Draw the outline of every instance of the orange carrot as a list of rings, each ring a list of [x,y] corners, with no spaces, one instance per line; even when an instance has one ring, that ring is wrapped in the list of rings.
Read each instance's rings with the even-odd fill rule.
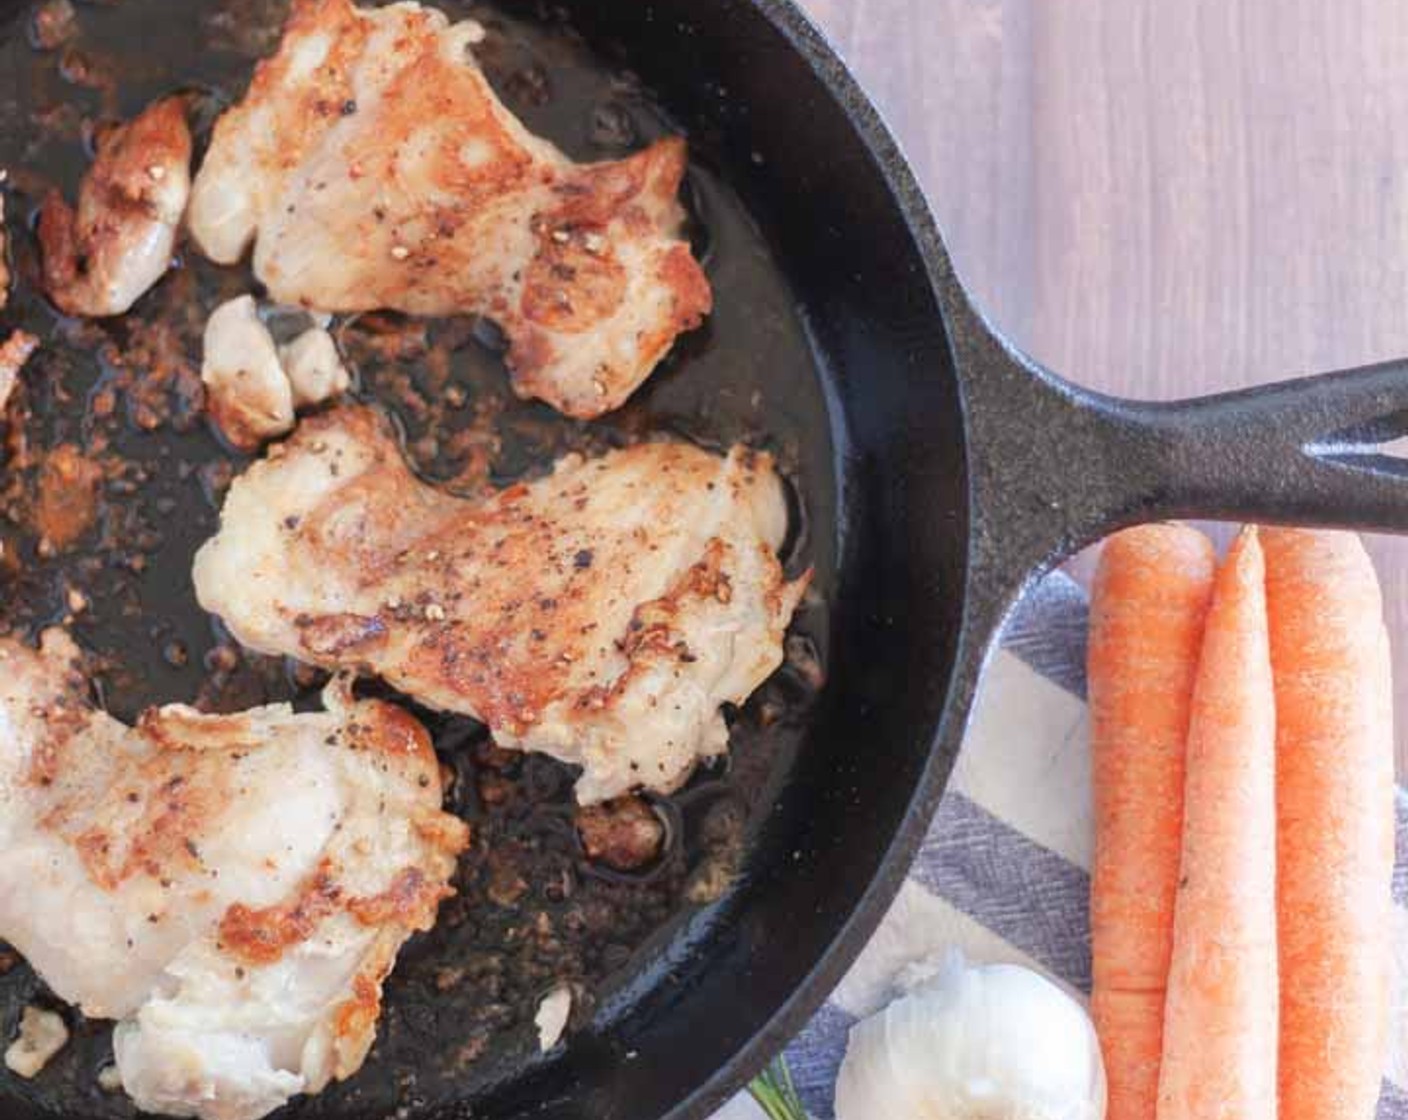
[[[1164,1026],[1164,1045],[1159,1083],[1157,1120],[1273,1120],[1276,1116],[1277,1018],[1275,724],[1263,560],[1255,527],[1241,533],[1216,577],[1194,691],[1186,760],[1183,838]]]
[[[1212,544],[1201,533],[1180,525],[1151,525],[1116,534],[1104,547],[1094,583],[1088,664],[1094,776],[1096,840],[1091,903],[1093,964],[1092,1014],[1102,1043],[1108,1083],[1107,1120],[1152,1120],[1155,1108],[1181,841],[1185,750],[1194,680],[1215,566]]]
[[[1394,856],[1393,761],[1390,662],[1379,585],[1360,540],[1352,534],[1266,529],[1267,592],[1277,716],[1278,907],[1281,975],[1280,1120],[1372,1120],[1379,1095],[1386,1041],[1391,945],[1391,880]]]

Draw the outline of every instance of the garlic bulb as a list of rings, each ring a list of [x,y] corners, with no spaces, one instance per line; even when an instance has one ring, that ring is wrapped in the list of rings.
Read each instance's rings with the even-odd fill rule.
[[[966,966],[956,952],[938,968],[928,967],[907,977],[906,993],[880,1013],[853,1027],[836,1089],[836,1120],[1104,1120],[1106,1093],[1104,1071],[1095,1031],[1084,1009],[1052,983],[1030,970],[1016,965]]]

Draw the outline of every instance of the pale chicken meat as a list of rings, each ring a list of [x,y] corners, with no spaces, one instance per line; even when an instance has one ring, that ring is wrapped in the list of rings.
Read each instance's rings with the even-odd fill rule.
[[[335,313],[385,308],[421,315],[480,313],[496,320],[510,343],[506,358],[517,392],[586,419],[618,407],[646,379],[680,334],[696,326],[711,308],[711,287],[682,235],[684,213],[677,196],[687,159],[684,141],[668,138],[620,162],[579,165],[527,130],[498,100],[471,53],[483,30],[472,21],[453,25],[440,12],[410,2],[362,10],[349,0],[296,0],[277,53],[259,66],[244,100],[220,118],[193,192],[188,226],[200,247],[218,263],[235,263],[252,242],[254,271],[275,300]]]
[[[328,687],[325,712],[294,715],[286,705],[229,715],[205,715],[178,705],[149,711],[131,728],[91,706],[77,649],[64,631],[50,630],[37,651],[11,639],[0,642],[0,936],[22,952],[55,993],[92,1017],[119,1020],[113,1044],[123,1088],[148,1112],[224,1120],[250,1120],[358,1070],[375,1035],[383,981],[411,932],[430,928],[467,835],[463,823],[442,811],[439,769],[424,728],[401,709],[381,702],[354,701],[342,682]]]
[[[28,1079],[35,1078],[68,1041],[67,1027],[60,1015],[55,1012],[33,1006],[27,1006],[22,1013],[18,1035],[5,1051],[4,1060],[7,1069],[18,1076]]]
[[[0,345],[0,411],[4,408],[18,383],[20,373],[30,358],[39,347],[39,340],[34,335],[22,330],[14,330]]]
[[[481,719],[504,747],[544,752],[584,768],[576,793],[587,804],[643,787],[668,792],[686,779],[698,760],[723,753],[729,737],[721,706],[742,703],[782,662],[784,634],[807,580],[787,581],[777,555],[789,522],[783,487],[768,456],[737,447],[723,457],[680,442],[643,443],[590,460],[569,455],[549,476],[467,501],[420,482],[407,467],[384,418],[365,408],[343,407],[303,422],[293,436],[234,482],[223,507],[220,531],[197,555],[194,576],[198,598],[248,647],[334,668],[352,667],[380,675],[422,703]]]
[[[206,407],[215,425],[231,445],[245,452],[257,449],[264,441],[291,431],[295,418],[294,393],[270,331],[259,317],[253,296],[245,295],[228,300],[213,311],[204,330],[201,377],[206,389]]]
[[[296,410],[315,407],[347,392],[352,381],[331,335],[323,327],[313,326],[284,346],[276,346],[273,335],[261,318],[253,296],[245,295],[226,300],[211,313],[204,332],[201,377],[206,389],[206,408],[220,434],[235,448],[248,452],[293,428]]]
[[[290,385],[295,408],[300,409],[315,407],[346,393],[351,386],[351,377],[338,352],[333,338],[325,328],[313,326],[279,349],[279,358]]]
[[[132,121],[106,130],[97,139],[97,154],[80,187],[76,211],[56,190],[44,198],[37,231],[43,255],[43,276],[46,293],[64,313],[100,318],[124,313],[168,271],[190,190],[191,137],[183,99],[175,97],[156,102]]]

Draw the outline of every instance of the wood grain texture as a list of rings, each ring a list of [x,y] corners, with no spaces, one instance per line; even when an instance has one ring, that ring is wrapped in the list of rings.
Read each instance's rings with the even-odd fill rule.
[[[1191,0],[1172,5],[1151,0],[801,0],[877,100],[916,167],[965,283],[1003,331],[1041,362],[1086,385],[1129,396],[1168,399],[1408,355],[1408,80],[1408,5],[1394,0]],[[1398,710],[1408,712],[1408,540],[1376,537],[1369,542],[1383,581],[1396,656]],[[1408,721],[1399,720],[1399,775],[1408,778]]]

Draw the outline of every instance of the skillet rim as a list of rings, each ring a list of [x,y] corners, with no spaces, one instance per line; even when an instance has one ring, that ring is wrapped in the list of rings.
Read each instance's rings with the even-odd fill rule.
[[[923,264],[949,353],[962,433],[963,493],[968,512],[960,635],[947,680],[939,721],[929,734],[930,746],[922,773],[874,878],[849,913],[840,930],[808,974],[770,1019],[700,1086],[661,1116],[660,1120],[704,1120],[740,1092],[805,1027],[868,944],[901,889],[946,790],[969,719],[972,698],[989,651],[988,636],[997,632],[1008,604],[999,604],[999,616],[985,629],[972,602],[973,543],[977,521],[972,483],[972,429],[949,309],[966,298],[943,241],[938,222],[897,137],[836,46],[794,0],[746,0],[809,66],[863,145],[888,191]]]

